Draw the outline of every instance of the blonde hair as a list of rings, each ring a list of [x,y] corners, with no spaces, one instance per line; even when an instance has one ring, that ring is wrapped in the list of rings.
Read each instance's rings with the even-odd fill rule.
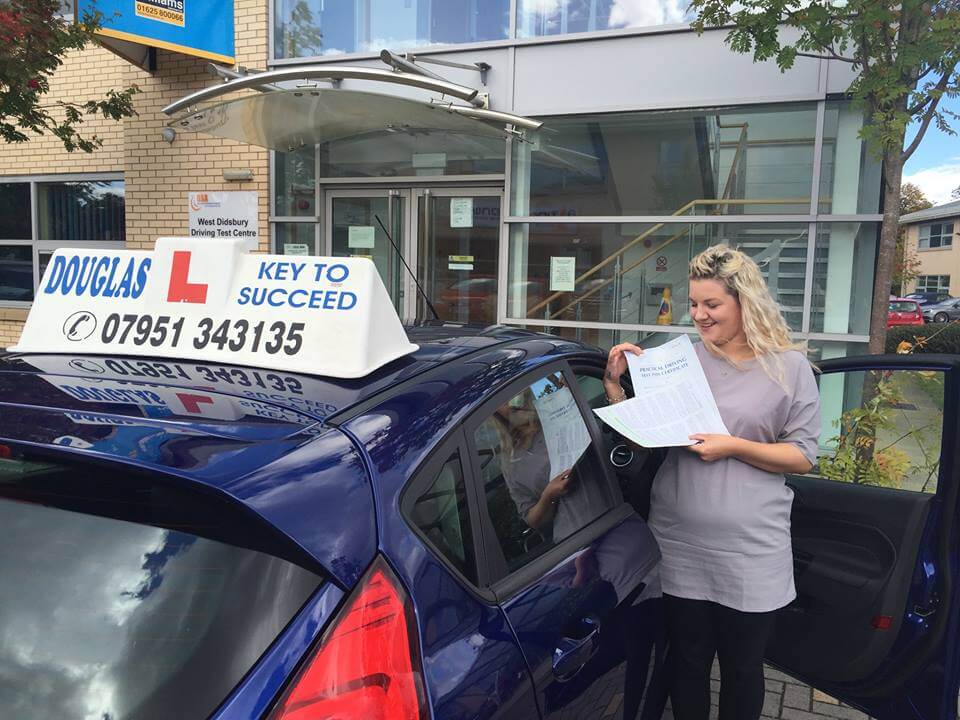
[[[708,248],[692,258],[689,267],[689,280],[716,280],[723,283],[728,292],[738,300],[747,343],[766,373],[781,386],[785,387],[784,365],[779,353],[796,350],[806,355],[807,351],[806,343],[791,340],[788,326],[781,313],[778,304],[771,294],[756,262],[744,253],[722,243]],[[708,350],[722,357],[735,366],[740,365],[715,344],[703,338],[704,343]]]

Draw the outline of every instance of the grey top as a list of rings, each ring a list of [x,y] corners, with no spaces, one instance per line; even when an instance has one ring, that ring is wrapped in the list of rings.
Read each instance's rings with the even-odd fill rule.
[[[508,491],[520,517],[524,519],[532,507],[538,502],[543,491],[550,481],[550,462],[543,431],[537,431],[528,448],[517,448],[506,457],[503,469]],[[554,516],[550,527],[541,528],[541,533],[548,539],[555,543],[569,536],[596,518],[608,508],[602,489],[595,483],[585,479],[585,474],[578,472],[578,466],[574,466],[568,493],[557,500]]]
[[[745,612],[764,612],[783,607],[795,598],[790,522],[793,493],[782,474],[769,472],[730,457],[709,464],[685,448],[671,448],[653,483],[650,524],[663,553],[662,576],[663,592],[684,598],[708,600]],[[820,431],[819,393],[811,366],[800,352],[781,353],[786,389],[769,377],[757,359],[743,362],[741,370],[709,352],[701,342],[694,345],[725,425],[732,435],[757,442],[794,444],[810,462],[815,462]]]

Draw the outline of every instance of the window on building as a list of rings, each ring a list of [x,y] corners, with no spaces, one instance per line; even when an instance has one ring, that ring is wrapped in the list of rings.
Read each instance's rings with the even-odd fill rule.
[[[950,275],[921,275],[916,278],[916,292],[926,292],[949,293],[950,285]]]
[[[687,5],[673,0],[654,0],[642,3],[621,2],[617,0],[558,0],[547,2],[540,0],[518,0],[517,33],[519,37],[534,37],[641,27],[683,24],[689,24],[695,14],[687,10]]]
[[[379,52],[383,48],[398,50],[504,39],[508,36],[510,0],[445,0],[441,2],[426,0],[302,0],[274,0],[275,23],[274,57],[279,59],[357,53]]]
[[[115,247],[125,241],[125,209],[124,182],[118,178],[43,178],[20,179],[0,183],[0,302],[19,303],[32,301],[42,275],[55,249],[64,245],[87,247]]]
[[[919,232],[918,246],[920,250],[928,249],[932,249],[952,246],[952,239],[954,230],[954,226],[953,222],[942,222],[919,226]]]

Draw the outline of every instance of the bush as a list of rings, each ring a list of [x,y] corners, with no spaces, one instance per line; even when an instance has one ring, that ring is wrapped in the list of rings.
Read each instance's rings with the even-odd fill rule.
[[[886,353],[895,353],[898,345],[902,342],[906,341],[914,344],[913,353],[947,353],[960,354],[960,325],[955,322],[949,325],[937,324],[927,324],[923,326],[901,326],[888,329],[885,349]],[[921,345],[917,344],[917,338],[930,338]]]

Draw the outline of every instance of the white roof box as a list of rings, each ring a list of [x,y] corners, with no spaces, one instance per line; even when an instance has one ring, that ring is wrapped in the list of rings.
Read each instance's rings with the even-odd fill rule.
[[[351,258],[246,254],[243,239],[197,239],[168,237],[157,240],[155,251],[60,249],[54,254],[46,270],[18,346],[10,349],[23,353],[117,354],[212,361],[343,378],[359,378],[418,348],[409,341],[373,262],[363,258]]]

